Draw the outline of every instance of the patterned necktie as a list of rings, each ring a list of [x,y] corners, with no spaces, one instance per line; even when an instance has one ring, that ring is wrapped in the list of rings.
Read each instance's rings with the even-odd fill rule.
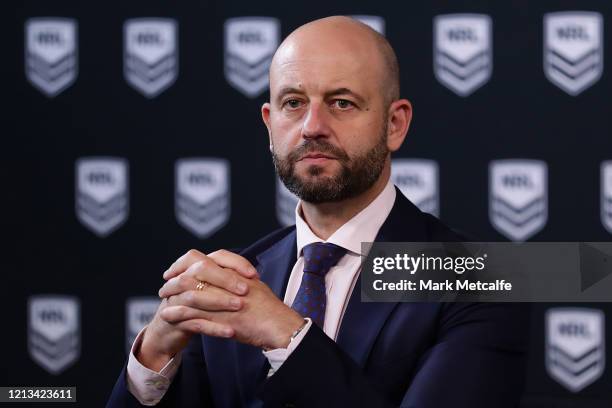
[[[309,317],[322,329],[324,320],[326,303],[325,276],[331,267],[333,267],[348,250],[330,243],[319,243],[308,244],[303,248],[304,264],[304,271],[301,284],[295,299],[291,307],[304,317]]]

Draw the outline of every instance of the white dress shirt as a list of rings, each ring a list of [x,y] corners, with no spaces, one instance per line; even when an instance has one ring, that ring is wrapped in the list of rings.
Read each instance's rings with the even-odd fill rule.
[[[323,331],[331,338],[336,340],[342,319],[360,270],[361,262],[361,242],[373,242],[380,228],[388,216],[395,201],[396,192],[393,184],[389,180],[382,192],[365,208],[338,229],[325,241],[315,235],[301,215],[301,200],[296,207],[296,234],[298,259],[291,272],[283,301],[288,305],[292,304],[298,292],[302,279],[304,263],[302,249],[307,245],[318,242],[328,242],[347,249],[347,253],[328,272],[325,277],[326,293],[327,298]],[[157,373],[143,366],[135,357],[135,351],[140,345],[146,326],[136,338],[129,356],[127,368],[128,390],[144,405],[155,405],[161,400],[178,369],[181,359],[181,353],[177,354],[170,362]],[[312,321],[308,319],[308,323],[302,331],[291,341],[286,349],[277,349],[263,352],[271,366],[268,376],[273,375],[297,347],[312,325]]]

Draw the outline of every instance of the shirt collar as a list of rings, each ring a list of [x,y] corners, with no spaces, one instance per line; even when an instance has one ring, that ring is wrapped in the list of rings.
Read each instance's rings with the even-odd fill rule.
[[[327,241],[323,240],[314,234],[301,215],[301,199],[297,204],[295,212],[296,224],[297,254],[301,257],[301,251],[305,246],[316,242],[327,242],[340,246],[357,255],[361,254],[361,242],[373,242],[380,228],[388,216],[394,204],[396,196],[396,190],[390,178],[385,187],[379,195],[366,207],[343,225],[331,235]]]

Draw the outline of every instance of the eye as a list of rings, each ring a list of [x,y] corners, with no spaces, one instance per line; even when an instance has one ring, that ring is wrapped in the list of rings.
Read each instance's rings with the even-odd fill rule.
[[[302,103],[300,100],[296,99],[288,99],[283,103],[283,107],[287,107],[290,109],[296,109],[300,107]]]
[[[354,106],[354,105],[351,101],[344,99],[337,99],[335,100],[334,101],[334,107],[338,108],[341,110],[345,110],[350,108]]]

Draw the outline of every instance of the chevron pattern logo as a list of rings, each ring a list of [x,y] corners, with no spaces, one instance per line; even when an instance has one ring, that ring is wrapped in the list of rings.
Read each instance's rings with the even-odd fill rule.
[[[51,374],[58,375],[79,359],[80,353],[80,305],[78,299],[69,296],[43,295],[31,296],[28,301],[28,312],[29,316],[28,327],[28,350],[33,360]]]
[[[543,228],[547,221],[548,209],[547,166],[545,162],[534,160],[511,159],[507,160],[497,160],[490,163],[489,170],[489,214],[492,224],[497,231],[511,240],[516,241],[525,241]]]
[[[415,204],[421,211],[429,213],[435,216],[439,216],[439,200],[438,163],[432,160],[418,159],[392,159],[391,180],[409,200]]]
[[[225,44],[224,67],[225,77],[229,84],[249,98],[254,98],[258,96],[268,88],[268,72],[274,52],[278,46],[280,38],[280,23],[278,19],[269,17],[240,17],[228,19],[225,23],[225,34],[224,38]]]
[[[603,374],[605,366],[605,330],[604,313],[599,309],[576,308],[554,308],[548,310],[546,314],[546,368],[549,375],[556,381],[572,392],[578,392],[594,382]]]
[[[434,73],[439,82],[461,97],[467,97],[484,84],[490,79],[493,65],[492,54],[492,22],[489,16],[480,14],[449,14],[436,16],[434,20]]]
[[[178,74],[178,39],[177,24],[175,20],[163,18],[139,18],[127,20],[124,25],[124,76],[129,85],[148,98],[153,98],[160,94],[174,83]]]
[[[117,229],[127,220],[129,212],[128,163],[123,158],[105,157],[89,157],[76,160],[76,190],[75,194],[76,200],[76,212],[78,220],[87,228],[100,237],[105,237]]]
[[[601,13],[591,12],[557,12],[545,14],[544,19],[544,71],[548,80],[567,93],[573,96],[577,95],[598,81],[603,71],[603,21]]]
[[[228,160],[217,158],[189,158],[185,159],[179,159],[176,163],[175,211],[178,222],[184,227],[200,239],[207,238],[221,228],[228,222],[230,214],[230,169]]]
[[[25,58],[26,76],[32,85],[48,97],[56,96],[71,85],[76,79],[78,72],[77,39],[77,25],[75,20],[63,18],[33,18],[26,21],[25,26]]]

